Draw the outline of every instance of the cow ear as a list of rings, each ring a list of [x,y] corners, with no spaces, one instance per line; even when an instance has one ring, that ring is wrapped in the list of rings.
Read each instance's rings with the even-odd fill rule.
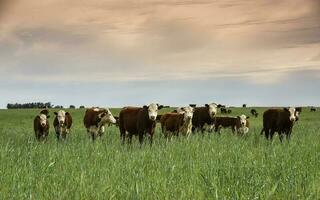
[[[206,107],[209,107],[209,104],[205,104]]]
[[[240,119],[240,116],[237,116],[237,119]]]
[[[158,106],[158,110],[159,110],[165,107],[163,105],[159,105],[161,106]]]
[[[58,113],[56,112],[53,113],[56,115],[58,115]]]
[[[51,118],[50,117],[50,115],[47,115],[47,119]]]
[[[284,111],[289,111],[289,108],[286,107],[282,109],[286,110]]]
[[[185,111],[185,108],[183,107],[181,107],[180,110]]]
[[[148,109],[148,106],[146,105],[143,106],[144,109]]]
[[[249,119],[251,117],[247,116],[246,119]]]
[[[67,112],[66,111],[65,115],[69,115],[71,113]]]

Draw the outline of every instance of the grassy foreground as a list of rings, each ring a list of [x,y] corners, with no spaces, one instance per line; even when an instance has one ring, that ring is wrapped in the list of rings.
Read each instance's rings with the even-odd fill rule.
[[[250,118],[250,136],[243,138],[231,134],[231,130],[222,130],[221,137],[215,134],[193,135],[188,139],[181,137],[167,143],[161,134],[158,126],[153,146],[144,145],[141,149],[135,137],[132,146],[121,146],[119,132],[116,126],[109,127],[103,138],[94,143],[89,140],[82,123],[84,110],[70,110],[74,120],[72,134],[66,141],[58,143],[55,138],[52,125],[54,115],[52,109],[50,121],[51,129],[47,144],[39,143],[35,140],[33,129],[33,118],[40,110],[0,110],[0,199],[153,199],[320,199],[320,112],[312,113],[305,109],[301,115],[301,120],[295,125],[291,141],[282,143],[275,137],[272,143],[267,141],[260,133],[262,122],[262,109],[258,109],[259,115],[258,119]],[[231,115],[243,113],[249,115],[250,109],[236,108]],[[116,116],[120,110],[114,108],[112,111]]]

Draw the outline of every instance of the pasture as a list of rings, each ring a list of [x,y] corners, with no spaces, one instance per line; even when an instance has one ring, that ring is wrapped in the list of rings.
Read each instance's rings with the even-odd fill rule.
[[[290,142],[285,141],[281,144],[276,134],[272,143],[260,135],[262,125],[262,113],[265,108],[258,108],[259,118],[253,118],[249,113],[251,108],[232,108],[232,115],[245,114],[250,116],[250,129],[248,137],[239,137],[232,134],[230,129],[223,129],[220,136],[216,134],[196,134],[187,139],[183,137],[175,138],[170,142],[166,142],[161,133],[158,124],[152,148],[146,141],[141,149],[135,137],[132,145],[121,145],[119,129],[115,126],[108,127],[103,138],[93,142],[88,138],[82,121],[85,110],[81,109],[69,110],[74,119],[71,136],[65,141],[57,142],[52,124],[54,115],[50,109],[50,133],[47,143],[40,143],[36,141],[33,130],[33,119],[40,110],[0,110],[0,199],[320,199],[320,111],[312,113],[308,109],[304,109],[297,124],[295,124]],[[110,109],[114,115],[118,115],[119,109]],[[160,114],[169,110],[161,110]]]

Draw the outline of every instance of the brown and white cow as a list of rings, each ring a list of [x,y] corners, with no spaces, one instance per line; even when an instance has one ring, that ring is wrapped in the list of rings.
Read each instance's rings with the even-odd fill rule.
[[[43,110],[35,117],[34,122],[34,130],[36,138],[38,141],[42,141],[46,139],[49,133],[49,128],[50,128],[48,120],[49,116],[49,111],[47,110]]]
[[[247,134],[249,130],[249,121],[246,119],[250,118],[244,115],[239,115],[241,116],[233,117],[215,117],[214,122],[215,132],[219,132],[220,133],[221,128],[231,128],[232,132],[234,133],[236,132],[241,135]]]
[[[198,107],[194,108],[193,118],[192,119],[193,131],[198,130],[199,130],[203,133],[205,130],[205,125],[210,126],[212,126],[214,118],[217,113],[217,104],[213,103],[209,104],[205,104],[205,106],[203,107]]]
[[[87,109],[84,117],[84,124],[87,130],[88,135],[91,136],[91,137],[93,141],[95,140],[97,136],[101,137],[104,133],[105,131],[105,125],[108,124],[114,124],[116,123],[116,119],[114,118],[112,114],[108,108],[100,108],[97,107],[93,108]]]
[[[55,116],[56,116],[53,123],[55,130],[57,139],[59,140],[60,139],[60,135],[64,140],[66,137],[66,135],[70,133],[70,129],[72,125],[72,117],[70,113],[63,110],[61,110],[57,112],[54,112]]]
[[[290,108],[276,109],[278,108],[270,109],[266,110],[263,115],[263,128],[261,132],[262,135],[264,133],[266,138],[271,140],[272,139],[275,132],[279,133],[279,138],[281,142],[285,134],[288,140],[289,139],[291,135],[293,126],[295,122],[299,120],[299,112],[293,107],[288,107]]]
[[[128,142],[131,143],[133,134],[134,135],[139,136],[139,141],[142,146],[144,135],[146,135],[149,137],[150,145],[152,145],[154,132],[155,131],[156,121],[158,113],[158,110],[162,109],[163,107],[164,106],[160,105],[153,103],[149,104],[151,105],[140,107],[125,107],[120,111],[119,116],[119,122],[120,136],[122,140],[123,145],[125,142],[125,138],[128,137]]]
[[[169,113],[162,115],[161,120],[160,118],[162,131],[166,138],[167,137],[173,135],[179,136],[179,133],[188,136],[191,134],[192,130],[192,124],[193,110],[195,110],[191,107],[189,106],[187,107],[178,108],[175,112]]]

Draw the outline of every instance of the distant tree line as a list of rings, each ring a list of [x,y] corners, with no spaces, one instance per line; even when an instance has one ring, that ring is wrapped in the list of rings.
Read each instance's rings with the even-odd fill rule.
[[[31,103],[25,103],[21,104],[17,103],[12,104],[10,103],[7,104],[7,109],[23,109],[40,108],[53,108],[53,105],[49,102],[45,103],[41,102],[33,102]]]

